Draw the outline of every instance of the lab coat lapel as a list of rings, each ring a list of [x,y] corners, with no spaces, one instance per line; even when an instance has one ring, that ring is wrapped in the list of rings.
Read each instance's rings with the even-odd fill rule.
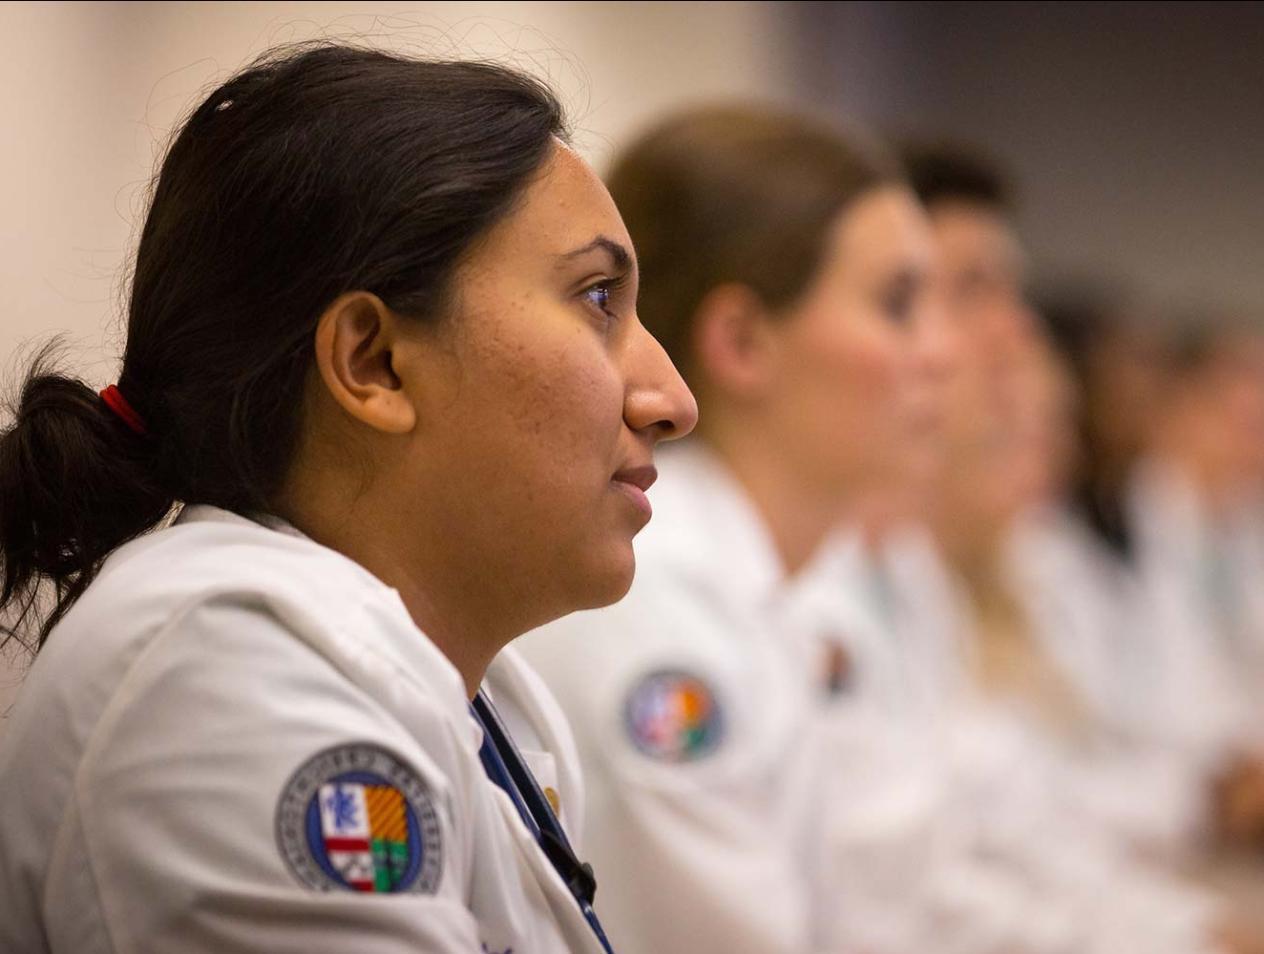
[[[517,807],[509,795],[489,780],[497,807],[517,852],[521,866],[530,876],[527,880],[539,886],[543,902],[547,904],[566,939],[571,951],[581,954],[605,954],[601,946],[571,893],[523,821]]]

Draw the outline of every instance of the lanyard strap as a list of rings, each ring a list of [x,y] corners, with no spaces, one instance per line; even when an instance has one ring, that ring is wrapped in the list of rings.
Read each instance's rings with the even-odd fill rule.
[[[571,846],[559,821],[487,696],[480,689],[471,706],[472,713],[485,731],[479,756],[490,779],[510,796],[523,821],[570,891],[607,954],[613,952],[592,906],[596,883],[591,866],[580,861]]]

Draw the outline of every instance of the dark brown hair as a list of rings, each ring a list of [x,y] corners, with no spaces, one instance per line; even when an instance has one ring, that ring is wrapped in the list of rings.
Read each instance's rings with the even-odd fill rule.
[[[368,49],[325,43],[271,52],[215,90],[191,114],[175,136],[157,177],[135,260],[119,388],[147,424],[148,436],[136,435],[81,381],[55,373],[46,351],[31,366],[0,444],[0,549],[4,555],[0,607],[17,620],[11,636],[27,622],[40,581],[52,583],[57,603],[39,631],[40,644],[113,548],[153,527],[178,502],[211,504],[238,512],[266,511],[290,464],[300,432],[303,384],[312,362],[312,334],[322,310],[344,291],[368,290],[399,312],[432,322],[443,317],[450,278],[463,254],[488,227],[506,214],[565,127],[560,107],[546,86],[512,70],[484,63],[419,61]]]
[[[950,142],[910,142],[901,144],[900,155],[905,165],[911,185],[924,205],[930,208],[944,202],[962,202],[985,207],[1006,214],[1013,212],[1012,188],[997,164],[978,149]]]
[[[873,145],[847,136],[825,124],[765,107],[723,106],[696,109],[671,118],[636,141],[616,159],[607,182],[636,246],[641,270],[640,317],[687,377],[691,371],[690,340],[694,313],[709,290],[728,281],[747,285],[772,309],[784,308],[804,292],[819,266],[831,226],[848,203],[875,186],[900,180],[895,165]]]

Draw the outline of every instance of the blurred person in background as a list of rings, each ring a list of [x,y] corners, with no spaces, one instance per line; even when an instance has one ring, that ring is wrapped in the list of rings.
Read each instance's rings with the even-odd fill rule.
[[[1167,379],[1154,411],[1149,447],[1130,476],[1127,505],[1136,536],[1136,564],[1149,594],[1166,616],[1164,633],[1175,639],[1186,634],[1202,645],[1184,648],[1204,656],[1209,678],[1222,683],[1243,710],[1223,731],[1235,736],[1251,729],[1261,710],[1258,698],[1264,637],[1264,509],[1264,336],[1240,321],[1204,319],[1179,323],[1168,332],[1164,356]]]
[[[1058,618],[1058,613],[1077,612],[1075,595],[1066,606],[1049,606],[1038,591],[1043,581],[1022,579],[1067,530],[1060,509],[1078,456],[1073,424],[1077,398],[1069,371],[1049,341],[1025,294],[1025,261],[1013,222],[1009,188],[987,158],[955,146],[918,145],[905,148],[912,179],[931,217],[938,254],[931,293],[958,337],[955,370],[944,393],[946,427],[939,478],[930,489],[925,517],[963,598],[963,656],[976,686],[1034,710],[1028,714],[1058,732],[1081,732],[1090,706],[1107,708],[1109,664],[1096,657],[1106,622],[1099,618]]]
[[[1148,445],[1129,475],[1123,504],[1133,537],[1132,563],[1146,601],[1153,612],[1151,678],[1155,691],[1148,711],[1151,729],[1188,756],[1192,768],[1217,781],[1215,826],[1234,841],[1264,841],[1264,733],[1260,728],[1264,682],[1264,436],[1264,333],[1241,319],[1203,314],[1173,321],[1164,329],[1161,354],[1165,379],[1154,408]]]
[[[1209,899],[1173,880],[1138,851],[1179,841],[1196,812],[1197,795],[1170,762],[1130,748],[1121,734],[1120,670],[1110,641],[1130,608],[1109,589],[1093,593],[1099,574],[1111,568],[1085,560],[1084,532],[1065,511],[1063,502],[1076,456],[1072,414],[1077,402],[1070,376],[1024,298],[1021,254],[1000,181],[982,160],[956,150],[920,149],[910,153],[913,180],[928,205],[940,254],[932,283],[934,302],[948,314],[955,336],[953,371],[944,392],[946,419],[941,478],[914,482],[928,491],[921,514],[935,531],[936,549],[923,547],[916,561],[893,552],[911,533],[870,532],[866,565],[881,584],[852,587],[870,607],[869,621],[886,619],[889,644],[900,650],[898,666],[878,657],[853,661],[854,669],[895,668],[907,687],[909,708],[938,714],[940,745],[946,752],[950,805],[959,825],[978,829],[973,842],[1044,887],[1050,931],[1056,929],[1058,900],[1080,908],[1087,943],[1141,943],[1149,949],[1192,949],[1205,942],[1224,920]],[[945,691],[937,705],[925,706],[926,685]],[[1109,909],[1094,903],[1091,894],[1114,891]],[[934,636],[914,631],[936,616]]]
[[[1077,393],[1076,417],[1077,449],[1070,499],[1072,509],[1084,519],[1097,540],[1126,563],[1133,559],[1134,543],[1124,504],[1128,482],[1140,457],[1149,447],[1155,412],[1167,377],[1157,316],[1112,289],[1065,286],[1040,292],[1039,309],[1052,343],[1065,362]]]
[[[1101,636],[1062,620],[1050,621],[1058,632],[1046,643],[1035,641],[1037,617],[1048,608],[1034,606],[1019,577],[1027,550],[1038,549],[1050,539],[1036,531],[1052,528],[1075,455],[1072,412],[1076,398],[1070,377],[1047,340],[1025,294],[1026,264],[1014,224],[1008,186],[987,159],[958,147],[923,145],[905,149],[913,181],[930,214],[939,255],[932,290],[958,337],[958,362],[944,395],[946,422],[940,478],[933,488],[926,519],[963,598],[964,658],[975,686],[1033,710],[1030,714],[1060,732],[1084,730],[1086,685],[1070,686],[1067,662],[1086,680],[1096,683],[1102,676],[1100,664],[1073,665],[1077,655],[1096,652],[1092,645],[1068,645]]]
[[[1031,709],[1028,715],[1055,732],[1076,734],[1089,728],[1087,719],[1113,723],[1113,664],[1103,645],[1116,621],[1113,593],[1088,606],[1078,581],[1058,575],[1076,569],[1080,532],[1064,506],[1080,459],[1075,424],[1080,401],[1075,379],[1027,299],[1025,261],[1014,225],[1008,186],[987,158],[955,146],[916,145],[905,149],[912,179],[931,216],[939,258],[931,290],[959,336],[957,370],[945,392],[946,422],[941,478],[933,490],[927,516],[940,551],[961,588],[968,616],[965,655],[977,686]]]
[[[1078,430],[1082,438],[1073,506],[1093,533],[1098,590],[1107,586],[1125,615],[1116,634],[1123,713],[1131,735],[1183,764],[1198,809],[1187,828],[1204,843],[1208,834],[1226,836],[1230,844],[1258,843],[1264,833],[1264,777],[1261,773],[1258,728],[1259,649],[1264,626],[1258,582],[1264,574],[1261,546],[1261,401],[1264,396],[1264,338],[1246,322],[1197,314],[1167,321],[1111,296],[1081,289],[1050,296],[1042,310],[1083,394]]]

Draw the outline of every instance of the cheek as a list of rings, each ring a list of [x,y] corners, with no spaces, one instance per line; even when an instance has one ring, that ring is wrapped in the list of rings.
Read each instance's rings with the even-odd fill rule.
[[[1264,431],[1264,393],[1252,382],[1239,385],[1233,393],[1232,404],[1236,411],[1236,415],[1241,430],[1252,439],[1258,439]]]
[[[803,336],[788,372],[796,395],[788,414],[805,462],[810,460],[850,492],[876,479],[887,480],[906,469],[909,446],[910,420],[906,370],[911,366],[897,330],[878,325],[872,317],[854,316]]]
[[[521,348],[503,369],[502,393],[508,398],[506,418],[524,443],[524,453],[534,459],[549,479],[562,486],[588,474],[604,474],[609,469],[622,424],[622,384],[604,349],[590,330],[580,327]]]
[[[560,510],[576,504],[564,490],[593,483],[591,475],[606,468],[622,422],[622,388],[599,334],[569,310],[531,295],[519,300],[480,301],[463,315],[463,334],[454,353],[455,379],[443,428],[448,434],[452,459],[463,458],[468,490],[477,482],[482,493],[498,501],[500,511],[528,521],[543,510]]]
[[[816,398],[823,406],[822,411],[837,419],[851,421],[853,426],[862,428],[868,423],[880,428],[891,426],[905,396],[907,359],[903,348],[891,329],[876,325],[873,320],[857,320],[848,326],[842,323],[829,334],[820,334],[805,341],[803,350],[805,370],[815,384]]]

